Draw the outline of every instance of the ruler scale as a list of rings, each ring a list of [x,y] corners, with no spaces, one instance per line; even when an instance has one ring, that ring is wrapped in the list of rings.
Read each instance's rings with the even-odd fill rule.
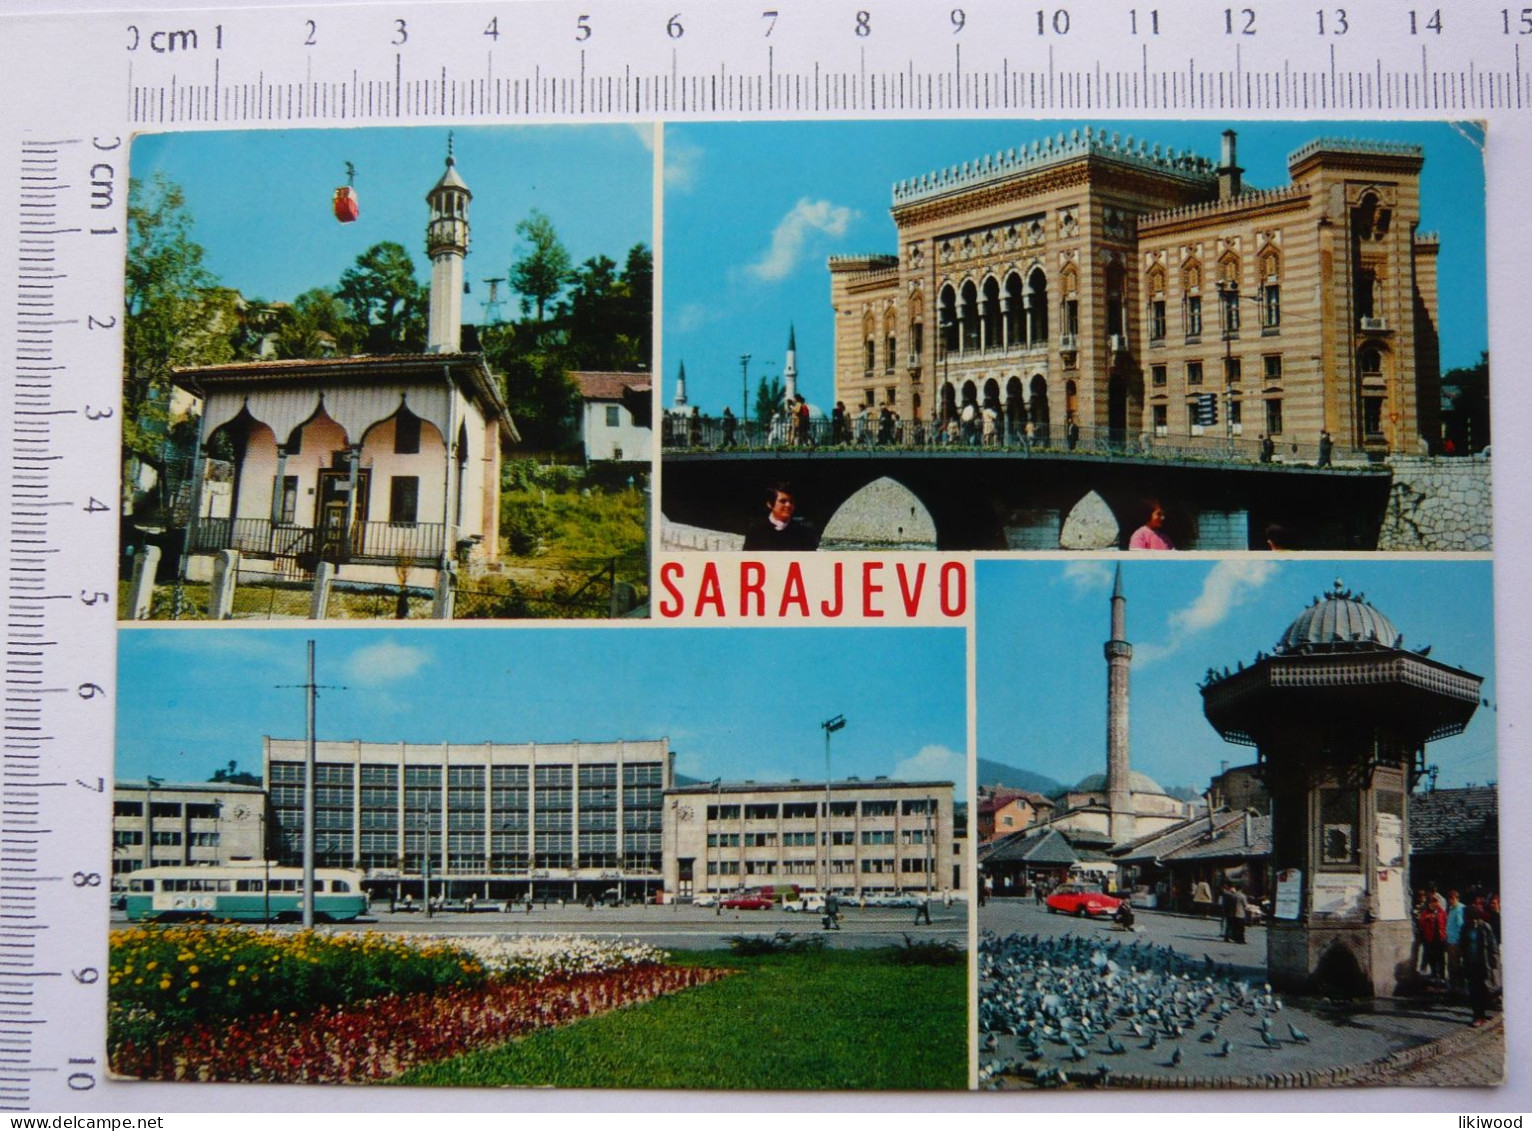
[[[104,829],[110,802],[110,752],[99,739],[108,732],[113,660],[109,644],[115,608],[111,542],[115,542],[116,379],[120,298],[95,300],[97,290],[119,295],[119,282],[81,284],[81,276],[109,261],[120,276],[122,243],[117,219],[120,138],[27,138],[19,144],[11,285],[6,296],[11,330],[5,387],[7,409],[4,705],[0,776],[0,1109],[34,1109],[39,1091],[66,1107],[65,1096],[95,1089],[100,1079],[99,1038],[62,1020],[84,1008],[87,1016],[104,1010],[104,941],[71,927],[97,920],[110,877],[100,852],[105,837],[79,836],[78,829]],[[82,494],[89,481],[110,485]],[[81,623],[76,609],[94,614]]]
[[[117,442],[127,137],[132,130],[555,120],[1029,116],[1496,117],[1519,115],[1532,101],[1520,44],[1532,34],[1532,7],[1383,0],[1305,5],[1184,0],[1048,0],[1020,6],[998,0],[764,0],[754,5],[648,0],[549,0],[543,3],[368,4],[14,17],[0,23],[0,64],[11,121],[0,129],[0,177],[8,174],[1,335],[3,390],[6,664],[0,812],[0,1109],[64,1111],[103,1107],[105,938],[114,671]]]
[[[1532,8],[1407,8],[1374,2],[1327,8],[1257,5],[1218,9],[1179,0],[1158,4],[1063,4],[1021,9],[984,0],[952,7],[902,2],[837,5],[715,6],[677,11],[682,0],[647,1],[614,7],[567,5],[439,5],[418,27],[404,7],[331,8],[185,14],[181,22],[103,27],[128,65],[127,117],[140,125],[642,117],[919,115],[932,113],[1107,114],[1314,114],[1334,113],[1467,114],[1519,109],[1532,100],[1532,76],[1522,74],[1520,40],[1532,32]]]

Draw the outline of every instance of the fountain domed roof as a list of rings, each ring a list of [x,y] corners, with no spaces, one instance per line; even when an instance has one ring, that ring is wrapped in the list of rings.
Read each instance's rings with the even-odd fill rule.
[[[1277,654],[1287,654],[1318,651],[1347,651],[1402,648],[1402,636],[1389,618],[1366,601],[1364,594],[1345,589],[1338,578],[1334,588],[1308,606],[1288,627],[1276,647]]]

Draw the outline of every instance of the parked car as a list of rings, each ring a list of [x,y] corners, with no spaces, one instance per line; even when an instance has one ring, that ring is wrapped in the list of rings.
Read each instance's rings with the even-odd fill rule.
[[[1080,917],[1093,916],[1109,917],[1116,912],[1121,900],[1105,893],[1098,887],[1086,884],[1070,883],[1061,885],[1048,895],[1045,902],[1049,912],[1075,915]]]
[[[822,894],[814,893],[806,893],[797,898],[784,901],[781,908],[785,911],[792,912],[823,913],[825,906],[825,898]]]
[[[726,909],[753,910],[763,910],[770,909],[773,905],[773,901],[768,897],[752,893],[742,893],[725,898],[722,902],[722,907]]]
[[[693,906],[710,908],[716,906],[718,902],[718,897],[714,894],[701,894],[693,897],[692,902]]]

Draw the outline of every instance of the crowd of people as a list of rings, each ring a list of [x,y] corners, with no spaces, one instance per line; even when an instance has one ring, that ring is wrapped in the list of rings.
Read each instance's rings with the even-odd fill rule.
[[[1414,971],[1448,994],[1466,998],[1472,1009],[1474,1027],[1486,1024],[1488,1012],[1500,988],[1501,913],[1499,895],[1475,889],[1462,894],[1453,888],[1443,896],[1434,883],[1416,891],[1412,914],[1414,934],[1411,962]]]

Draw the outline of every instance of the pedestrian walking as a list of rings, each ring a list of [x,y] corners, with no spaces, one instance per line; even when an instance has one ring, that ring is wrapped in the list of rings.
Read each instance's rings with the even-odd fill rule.
[[[926,925],[931,925],[930,900],[928,893],[922,892],[918,897],[914,923],[919,924],[923,921]]]
[[[824,905],[823,925],[825,930],[840,930],[839,919],[839,900],[835,892],[829,892],[826,897]]]
[[[1319,442],[1317,467],[1332,467],[1333,443],[1330,433],[1326,430],[1322,430]]]

